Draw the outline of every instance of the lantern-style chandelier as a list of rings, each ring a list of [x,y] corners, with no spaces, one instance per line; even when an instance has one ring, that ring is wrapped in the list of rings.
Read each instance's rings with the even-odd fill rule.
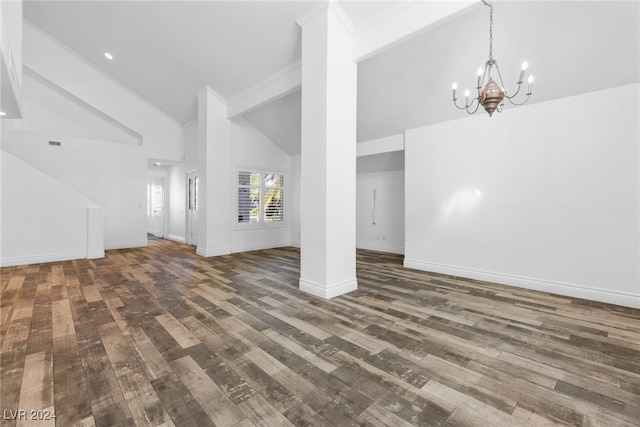
[[[517,106],[525,104],[529,99],[532,92],[533,75],[528,76],[528,88],[523,101],[518,103],[514,100],[520,92],[525,72],[528,66],[527,60],[522,63],[520,75],[517,84],[517,88],[513,95],[509,95],[504,88],[504,84],[500,72],[497,61],[493,58],[493,6],[484,0],[480,1],[490,9],[489,18],[489,59],[486,61],[484,69],[479,68],[477,74],[477,96],[470,100],[470,90],[465,90],[465,102],[464,106],[458,105],[456,96],[457,84],[454,82],[452,86],[453,92],[453,101],[455,106],[460,109],[465,110],[470,114],[474,114],[481,104],[490,117],[496,111],[501,112],[505,98],[512,104]],[[499,84],[493,78],[491,73],[494,68]]]

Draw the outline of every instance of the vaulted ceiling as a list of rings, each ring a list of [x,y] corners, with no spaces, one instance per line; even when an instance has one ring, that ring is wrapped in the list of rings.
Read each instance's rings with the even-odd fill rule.
[[[327,1],[24,1],[24,18],[183,125],[196,119],[196,92],[207,84],[228,101],[236,98],[262,82],[299,62],[301,54],[301,31],[296,21],[315,10]],[[535,78],[533,103],[639,81],[640,47],[640,1],[514,1],[494,3],[494,57],[498,60],[507,91],[518,76],[520,63],[526,59]],[[488,10],[478,2],[451,19],[443,21],[358,63],[358,142],[399,134],[406,129],[465,116],[451,105],[451,84],[455,79],[463,91],[466,85],[472,90],[477,69],[488,57]],[[245,118],[291,155],[300,152],[300,91],[296,90],[244,114]],[[355,31],[363,31],[415,5],[415,1],[354,1],[338,0],[338,4],[352,23]],[[103,54],[108,51],[115,57],[111,62]]]

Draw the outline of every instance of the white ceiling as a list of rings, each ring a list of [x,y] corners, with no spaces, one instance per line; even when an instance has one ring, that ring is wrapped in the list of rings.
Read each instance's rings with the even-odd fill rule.
[[[312,2],[178,1],[25,1],[23,17],[144,98],[181,123],[185,124],[195,119],[197,115],[195,93],[207,84],[223,97],[229,99],[246,89],[257,84],[299,59],[301,43],[300,29],[295,21],[313,9],[316,2]],[[108,62],[103,52],[110,52],[115,58]]]
[[[317,8],[323,1],[66,1],[28,1],[24,2],[24,18],[182,124],[196,119],[195,93],[206,84],[229,100],[299,61],[301,53],[301,31],[296,21]],[[494,3],[494,57],[498,60],[508,91],[517,77],[520,61],[527,59],[536,78],[531,103],[639,81],[640,47],[639,1],[583,1],[513,1]],[[476,69],[486,61],[488,54],[488,8],[472,7],[467,13],[358,63],[358,142],[400,133],[404,130],[466,115],[451,105],[451,81],[457,80],[462,91],[474,83]],[[300,90],[246,114],[245,118],[290,154],[300,153]],[[370,27],[396,11],[408,7],[409,1],[339,1],[357,31]],[[114,55],[114,61],[107,61],[103,55],[106,50]]]

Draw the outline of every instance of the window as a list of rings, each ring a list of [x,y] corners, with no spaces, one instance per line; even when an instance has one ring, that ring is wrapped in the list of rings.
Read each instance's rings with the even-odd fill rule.
[[[277,173],[258,171],[238,171],[238,223],[272,223],[283,222],[285,218],[284,211],[285,188],[284,185],[284,175]]]

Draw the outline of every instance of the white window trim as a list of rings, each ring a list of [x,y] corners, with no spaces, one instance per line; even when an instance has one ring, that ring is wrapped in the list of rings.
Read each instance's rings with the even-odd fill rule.
[[[289,216],[288,200],[289,196],[288,191],[288,175],[287,171],[275,169],[251,166],[245,167],[237,167],[235,171],[233,179],[234,185],[234,202],[232,207],[233,211],[232,215],[233,219],[234,229],[239,230],[262,229],[267,229],[288,228]],[[238,222],[238,187],[239,189],[238,178],[240,172],[244,172],[259,173],[261,177],[261,190],[263,187],[262,179],[264,175],[270,173],[283,175],[284,179],[284,186],[281,187],[284,193],[284,220],[276,222],[268,222],[262,220],[258,222],[248,222],[244,223]],[[261,203],[261,219],[263,214],[262,209],[262,200]]]

